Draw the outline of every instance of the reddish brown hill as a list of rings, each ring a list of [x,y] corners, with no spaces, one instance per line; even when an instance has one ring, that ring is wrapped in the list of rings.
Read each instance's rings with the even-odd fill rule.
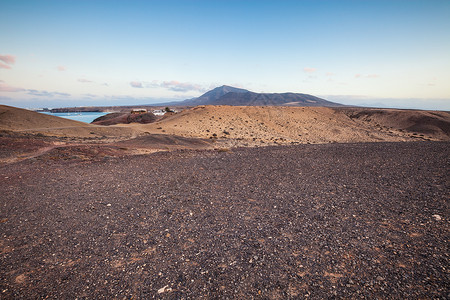
[[[98,118],[93,121],[92,124],[101,125],[105,125],[126,124],[135,123],[146,124],[155,122],[158,118],[151,112],[139,114],[125,113],[112,113]]]

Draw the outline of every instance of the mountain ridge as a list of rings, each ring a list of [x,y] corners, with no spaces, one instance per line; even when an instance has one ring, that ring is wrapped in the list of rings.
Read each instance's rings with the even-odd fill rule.
[[[205,105],[220,105],[243,106],[314,106],[335,107],[339,107],[344,105],[333,102],[308,94],[287,92],[285,93],[256,93],[245,89],[237,88],[230,86],[224,85],[213,89],[198,97],[178,102],[173,102],[162,104],[165,105],[190,106]]]
[[[217,87],[207,92],[196,98],[189,99],[179,102],[181,103],[185,103],[185,105],[208,105],[204,103],[208,103],[212,101],[216,101],[225,95],[229,93],[244,93],[249,92],[249,91],[245,89],[237,88],[231,86],[223,85],[224,86]]]

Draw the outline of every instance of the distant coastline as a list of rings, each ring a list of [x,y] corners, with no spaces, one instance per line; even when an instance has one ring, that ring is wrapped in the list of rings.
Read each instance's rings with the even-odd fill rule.
[[[94,112],[98,113],[105,112],[103,113],[122,112],[128,112],[134,109],[139,108],[143,108],[149,110],[164,108],[164,106],[140,105],[135,105],[131,106],[99,106],[77,107],[51,108],[43,108],[36,110],[37,112],[60,113],[75,113]]]
[[[78,112],[58,112],[42,111],[38,111],[38,112],[49,115],[60,117],[67,119],[78,121],[86,123],[90,123],[97,118],[98,118],[107,114],[109,113],[107,112],[102,112],[96,111],[92,112],[88,111]]]

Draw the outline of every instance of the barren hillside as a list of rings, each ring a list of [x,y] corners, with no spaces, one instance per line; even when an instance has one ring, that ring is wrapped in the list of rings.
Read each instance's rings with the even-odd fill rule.
[[[43,128],[70,127],[85,127],[86,123],[81,122],[52,116],[14,107],[4,105],[0,105],[0,130],[23,130]]]
[[[444,112],[384,109],[348,108],[257,106],[200,106],[185,110],[177,114],[168,114],[155,123],[145,124],[134,123],[105,126],[88,124],[6,106],[0,106],[0,131],[5,131],[1,134],[0,147],[5,161],[15,161],[18,152],[14,150],[20,144],[22,157],[33,157],[55,147],[62,148],[82,143],[110,145],[115,151],[131,154],[150,153],[154,151],[184,149],[230,148],[241,146],[258,146],[300,144],[347,143],[393,141],[450,141],[450,113]],[[73,156],[77,148],[73,148],[63,150]],[[99,152],[110,153],[104,149]]]
[[[0,105],[0,130],[8,131],[34,133],[40,133],[40,134],[60,137],[81,138],[99,137],[119,139],[130,138],[137,135],[134,129],[119,126],[115,127],[100,126],[53,116],[18,108],[2,105]]]
[[[312,143],[347,142],[405,141],[420,140],[449,140],[448,130],[444,129],[450,125],[450,117],[448,113],[440,112],[407,111],[391,110],[377,110],[384,112],[377,118],[369,118],[361,117],[371,113],[371,109],[339,109],[319,107],[247,107],[225,106],[199,106],[152,124],[144,125],[132,125],[136,128],[153,133],[173,134],[190,137],[196,137],[218,139],[231,146],[236,145],[256,145],[279,144]],[[427,128],[427,132],[413,129]],[[398,114],[403,117],[399,119]]]
[[[440,111],[407,110],[393,109],[375,109],[353,108],[343,108],[338,110],[346,114],[353,120],[359,123],[367,125],[374,126],[379,129],[386,128],[410,134],[421,137],[430,137],[433,139],[448,140],[450,137],[450,112]]]

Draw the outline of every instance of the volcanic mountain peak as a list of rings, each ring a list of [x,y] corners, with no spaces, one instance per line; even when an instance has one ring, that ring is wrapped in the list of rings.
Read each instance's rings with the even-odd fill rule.
[[[235,93],[243,93],[250,92],[247,90],[233,87],[225,85],[219,87],[217,87],[196,98],[190,99],[182,102],[179,104],[188,105],[195,105],[212,104],[223,96],[227,94],[232,92]]]
[[[341,104],[328,101],[308,94],[292,93],[257,93],[249,91],[245,89],[237,88],[231,86],[223,85],[207,92],[197,98],[189,99],[175,104],[178,105],[194,106],[199,105],[223,105],[246,106],[325,106],[332,107],[341,106]]]
[[[248,90],[240,88],[238,88],[226,85],[222,85],[222,86],[214,88],[215,89],[211,90],[205,94],[214,93],[221,94],[225,94],[229,92],[249,92]]]

